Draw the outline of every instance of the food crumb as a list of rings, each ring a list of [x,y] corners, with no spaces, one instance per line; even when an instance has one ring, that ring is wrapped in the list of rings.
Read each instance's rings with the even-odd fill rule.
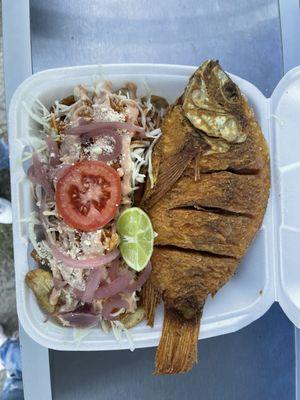
[[[263,295],[263,289],[260,289],[259,292],[260,295]]]

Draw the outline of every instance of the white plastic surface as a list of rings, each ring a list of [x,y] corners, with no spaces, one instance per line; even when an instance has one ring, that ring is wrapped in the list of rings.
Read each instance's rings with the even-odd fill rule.
[[[61,350],[109,350],[129,347],[126,339],[119,344],[111,334],[105,334],[98,328],[93,328],[88,335],[79,342],[74,342],[73,329],[62,328],[51,321],[45,322],[45,316],[41,311],[32,293],[25,284],[25,275],[32,265],[29,253],[27,222],[21,221],[28,217],[33,207],[29,182],[20,162],[24,148],[29,144],[30,135],[38,134],[37,126],[28,115],[21,103],[32,98],[38,98],[49,107],[55,100],[68,96],[76,84],[90,84],[100,79],[111,79],[116,87],[128,80],[136,81],[142,94],[145,81],[153,93],[166,97],[172,103],[182,91],[195,68],[188,66],[137,64],[119,64],[119,65],[85,66],[48,70],[34,75],[22,83],[15,93],[10,106],[9,120],[10,128],[11,165],[15,266],[16,272],[17,309],[20,320],[28,335],[41,344],[49,348]],[[200,328],[200,337],[205,338],[235,331],[245,326],[263,315],[275,300],[275,283],[274,252],[276,235],[273,229],[275,212],[274,202],[277,198],[273,192],[271,197],[263,225],[236,274],[214,297],[207,300]],[[273,154],[273,146],[269,133],[269,118],[270,103],[254,85],[238,77],[232,76],[248,99],[253,108]],[[160,309],[157,313],[154,329],[148,328],[144,322],[131,330],[136,348],[153,346],[158,343],[162,326],[162,310]]]
[[[300,67],[296,67],[288,72],[278,84],[271,98],[270,107],[271,122],[270,126],[274,144],[274,158],[273,169],[275,178],[274,183],[275,202],[277,206],[275,216],[276,230],[278,234],[275,248],[277,264],[276,297],[284,311],[292,322],[299,328],[300,324],[300,187],[299,183],[300,177]]]

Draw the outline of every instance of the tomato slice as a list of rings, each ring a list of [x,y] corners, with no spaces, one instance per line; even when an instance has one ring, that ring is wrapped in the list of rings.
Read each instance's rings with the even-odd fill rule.
[[[119,175],[114,169],[103,162],[99,161],[82,161],[75,164],[67,169],[63,176],[58,180],[55,195],[56,205],[59,213],[65,222],[72,227],[84,231],[93,231],[104,226],[113,219],[121,201],[121,184]]]

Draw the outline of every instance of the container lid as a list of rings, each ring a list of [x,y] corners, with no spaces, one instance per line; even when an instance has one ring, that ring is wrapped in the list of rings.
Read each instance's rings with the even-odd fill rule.
[[[273,193],[275,206],[273,209],[275,277],[276,281],[276,299],[292,322],[299,328],[300,324],[300,182],[300,67],[296,67],[288,72],[282,79],[274,91],[270,100],[270,130],[272,139],[273,169]]]

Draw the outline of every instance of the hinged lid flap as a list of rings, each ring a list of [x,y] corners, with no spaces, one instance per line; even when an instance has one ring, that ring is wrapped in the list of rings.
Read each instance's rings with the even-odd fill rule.
[[[273,145],[273,191],[275,195],[274,221],[275,241],[275,247],[276,287],[277,299],[290,320],[299,328],[300,324],[300,67],[296,67],[288,72],[279,83],[275,89],[270,100],[270,129]]]

